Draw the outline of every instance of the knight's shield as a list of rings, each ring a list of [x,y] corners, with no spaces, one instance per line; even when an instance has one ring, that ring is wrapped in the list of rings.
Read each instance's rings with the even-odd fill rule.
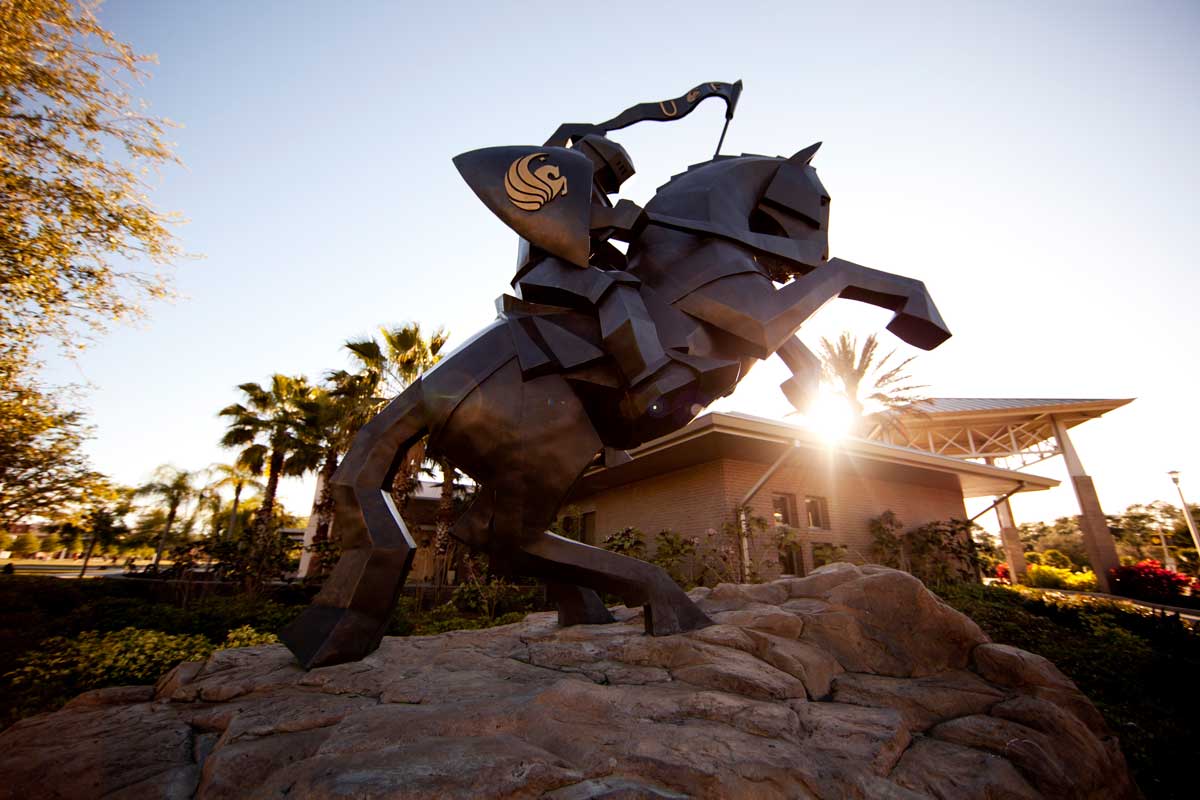
[[[537,247],[584,268],[588,266],[590,250],[590,201],[593,166],[591,161],[580,152],[558,147],[507,146],[481,149],[462,154],[452,160],[471,188],[489,209],[518,234]]]

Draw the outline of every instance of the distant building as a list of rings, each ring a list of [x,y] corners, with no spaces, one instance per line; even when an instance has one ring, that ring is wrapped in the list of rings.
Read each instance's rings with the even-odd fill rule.
[[[875,426],[865,438],[847,438],[831,443],[797,425],[735,413],[707,413],[680,430],[632,450],[630,462],[614,467],[593,466],[577,483],[560,513],[559,525],[567,535],[599,547],[607,536],[629,526],[643,531],[652,546],[656,533],[665,530],[699,540],[701,546],[733,547],[743,577],[769,578],[784,573],[804,575],[830,559],[870,560],[870,522],[886,511],[893,511],[908,529],[933,521],[966,518],[965,498],[993,498],[1008,561],[1017,575],[1024,573],[1024,558],[1008,498],[1017,493],[1050,489],[1060,481],[1022,471],[1025,467],[1057,455],[1064,456],[1081,508],[1081,526],[1101,586],[1107,581],[1107,564],[1116,565],[1115,548],[1093,487],[1068,436],[1067,429],[1127,404],[1130,400],[986,398],[934,398],[900,420],[900,428]],[[404,518],[419,547],[409,579],[412,584],[428,581],[433,573],[432,541],[441,486],[423,481],[405,505]],[[780,525],[796,531],[781,547]],[[741,508],[748,520],[765,520],[767,524],[742,524]]]
[[[669,530],[707,545],[720,540],[736,549],[745,574],[768,578],[783,573],[806,574],[831,558],[870,559],[870,521],[890,509],[909,527],[951,518],[966,519],[964,498],[1000,496],[1014,492],[1043,490],[1059,485],[1057,480],[877,441],[847,438],[832,444],[796,425],[734,413],[708,413],[682,429],[631,451],[632,461],[614,468],[597,467],[586,473],[571,494],[565,527],[587,543],[598,545],[611,533],[629,526],[640,529],[651,541],[660,530]],[[777,525],[797,530],[798,543],[780,548]],[[767,520],[766,531],[759,525],[742,525],[738,511],[745,506],[749,517]]]

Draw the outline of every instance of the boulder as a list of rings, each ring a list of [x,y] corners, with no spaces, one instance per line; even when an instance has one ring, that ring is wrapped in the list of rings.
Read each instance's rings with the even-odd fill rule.
[[[941,603],[911,576],[892,570],[838,564],[803,577],[752,586],[724,585],[692,595],[718,624],[685,635],[645,637],[637,609],[613,609],[617,623],[559,628],[553,613],[532,614],[516,625],[423,637],[389,638],[364,661],[304,672],[281,645],[221,651],[202,663],[182,663],[151,687],[117,687],[83,695],[59,711],[21,721],[0,735],[0,797],[178,797],[551,798],[557,800],[716,798],[928,798],[1137,797],[1116,742],[1086,698],[1044,658],[989,643],[975,623]]]

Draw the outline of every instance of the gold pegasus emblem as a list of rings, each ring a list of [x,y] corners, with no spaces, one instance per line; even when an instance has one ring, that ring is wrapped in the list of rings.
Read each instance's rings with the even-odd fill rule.
[[[508,169],[504,181],[506,192],[511,203],[520,209],[531,212],[536,211],[558,196],[567,194],[567,179],[561,175],[559,168],[552,164],[547,164],[531,170],[530,165],[535,159],[544,160],[548,154],[543,152],[529,155],[515,160]]]

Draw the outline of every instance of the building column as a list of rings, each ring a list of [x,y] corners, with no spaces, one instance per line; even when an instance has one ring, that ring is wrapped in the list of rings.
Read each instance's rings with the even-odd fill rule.
[[[1002,545],[1011,573],[1011,578],[1014,583],[1024,582],[1027,575],[1027,567],[1023,552],[1023,546],[1020,540],[1019,531],[1015,523],[1008,496],[997,500],[995,507],[1000,529]],[[989,465],[995,466],[995,457],[985,457],[985,462]]]
[[[1091,565],[1096,575],[1101,592],[1110,592],[1109,570],[1120,566],[1113,538],[1100,504],[1092,479],[1085,471],[1064,426],[1057,417],[1052,417],[1055,438],[1064,457],[1081,512],[1080,526]]]
[[[1005,497],[997,504],[996,509],[1004,552],[1011,572],[1011,578],[1014,583],[1025,582],[1027,570],[1018,528],[1015,523],[1009,499]]]

